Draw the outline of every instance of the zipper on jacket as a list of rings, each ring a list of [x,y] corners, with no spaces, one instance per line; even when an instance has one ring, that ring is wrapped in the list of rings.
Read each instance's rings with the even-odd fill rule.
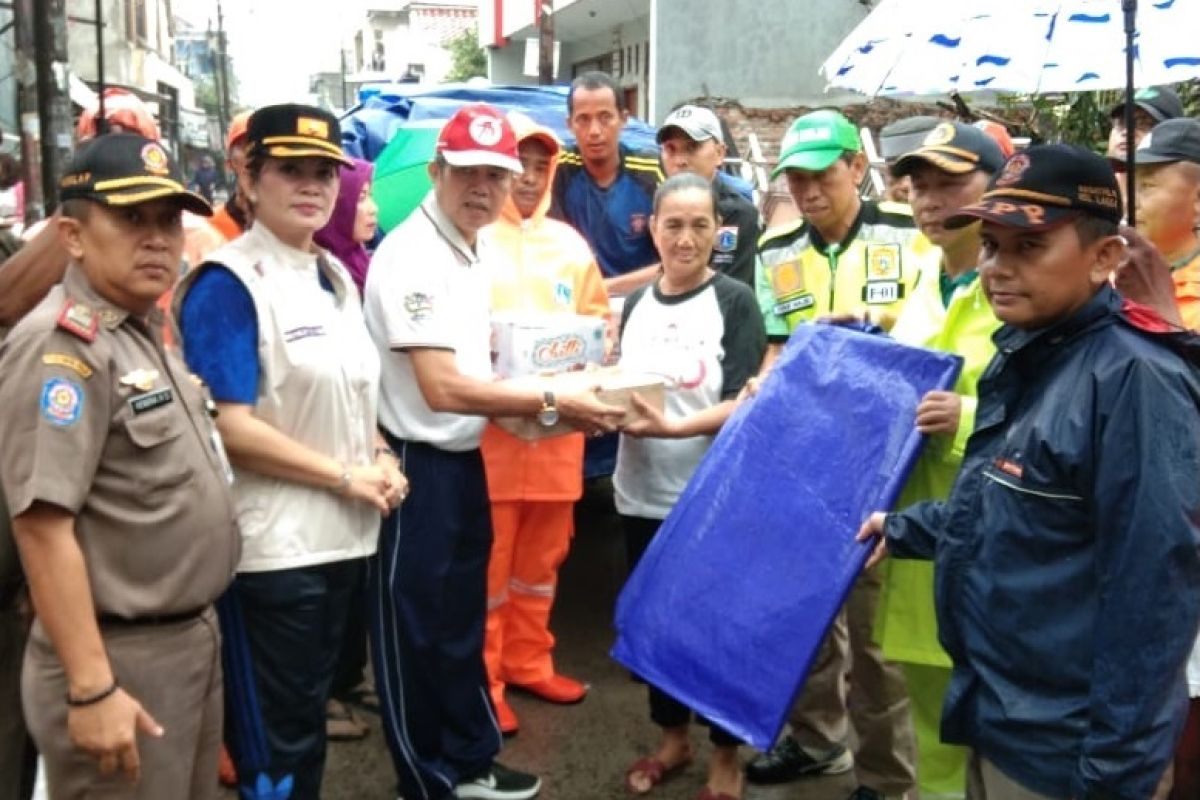
[[[1021,486],[1001,478],[985,470],[984,477],[1000,485],[1018,492],[1054,500],[1061,500],[1083,502],[1083,497],[1069,494],[1048,492],[1036,490]]]
[[[838,265],[838,255],[841,249],[840,243],[830,243],[825,252],[830,271],[829,306],[827,312],[829,315],[835,313],[834,306],[836,291],[836,277]]]

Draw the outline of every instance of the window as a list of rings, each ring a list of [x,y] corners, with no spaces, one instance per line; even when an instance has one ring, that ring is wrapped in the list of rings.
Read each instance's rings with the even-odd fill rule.
[[[156,89],[158,95],[159,123],[165,139],[172,144],[178,142],[179,136],[179,108],[178,89],[159,80]]]
[[[386,72],[386,51],[384,43],[384,32],[379,29],[374,29],[374,46],[371,65],[372,70],[378,72]]]
[[[127,37],[130,41],[138,43],[149,44],[149,34],[147,0],[126,0],[126,27]]]

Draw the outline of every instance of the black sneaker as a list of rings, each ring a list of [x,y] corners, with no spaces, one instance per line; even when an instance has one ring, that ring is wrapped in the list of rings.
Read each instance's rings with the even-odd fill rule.
[[[529,800],[537,796],[541,787],[541,779],[533,775],[520,772],[507,768],[494,761],[489,769],[471,779],[465,780],[456,786],[454,792],[455,797],[461,799],[471,798],[479,800]]]
[[[803,777],[842,774],[853,769],[854,759],[846,747],[840,746],[825,754],[814,756],[800,746],[790,734],[781,739],[771,750],[756,757],[745,768],[746,777],[753,784],[774,784],[787,782]]]
[[[849,796],[846,800],[886,800],[885,796],[877,791],[865,786],[858,786]]]

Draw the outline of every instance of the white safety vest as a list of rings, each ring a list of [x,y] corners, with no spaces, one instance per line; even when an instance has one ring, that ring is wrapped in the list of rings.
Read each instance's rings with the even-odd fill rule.
[[[332,256],[299,251],[284,244],[262,225],[255,225],[243,235],[210,255],[206,262],[224,265],[245,285],[254,303],[258,324],[260,376],[254,414],[289,437],[348,466],[373,463],[380,365],[378,354],[365,326],[356,288],[344,267]],[[240,572],[273,571],[368,556],[376,551],[380,518],[377,509],[329,490],[271,477],[242,469],[235,471],[234,493],[243,542]],[[190,282],[204,270],[203,266],[185,276],[175,295],[177,313]],[[334,289],[332,296],[319,282],[318,262],[324,263],[323,274]]]

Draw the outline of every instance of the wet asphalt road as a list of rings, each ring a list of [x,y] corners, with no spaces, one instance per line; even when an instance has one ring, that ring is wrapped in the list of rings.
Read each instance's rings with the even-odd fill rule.
[[[644,687],[632,681],[625,670],[607,656],[614,637],[611,624],[615,602],[626,573],[624,547],[610,500],[593,487],[577,508],[577,534],[569,557],[561,572],[559,594],[552,625],[558,640],[556,659],[560,672],[588,681],[593,687],[587,699],[577,706],[557,707],[514,693],[510,699],[521,721],[521,733],[507,741],[499,759],[507,765],[540,774],[544,784],[539,800],[629,800],[623,781],[624,771],[635,759],[652,752],[657,742],[657,728],[649,721]],[[330,744],[323,796],[329,800],[385,800],[396,797],[393,771],[377,716],[366,714],[373,731],[360,742]],[[744,800],[844,800],[854,787],[847,776],[807,780],[770,788],[748,787]],[[663,783],[646,797],[658,800],[693,800],[703,785],[708,745],[705,728],[695,728],[692,736],[697,758],[687,770]]]

